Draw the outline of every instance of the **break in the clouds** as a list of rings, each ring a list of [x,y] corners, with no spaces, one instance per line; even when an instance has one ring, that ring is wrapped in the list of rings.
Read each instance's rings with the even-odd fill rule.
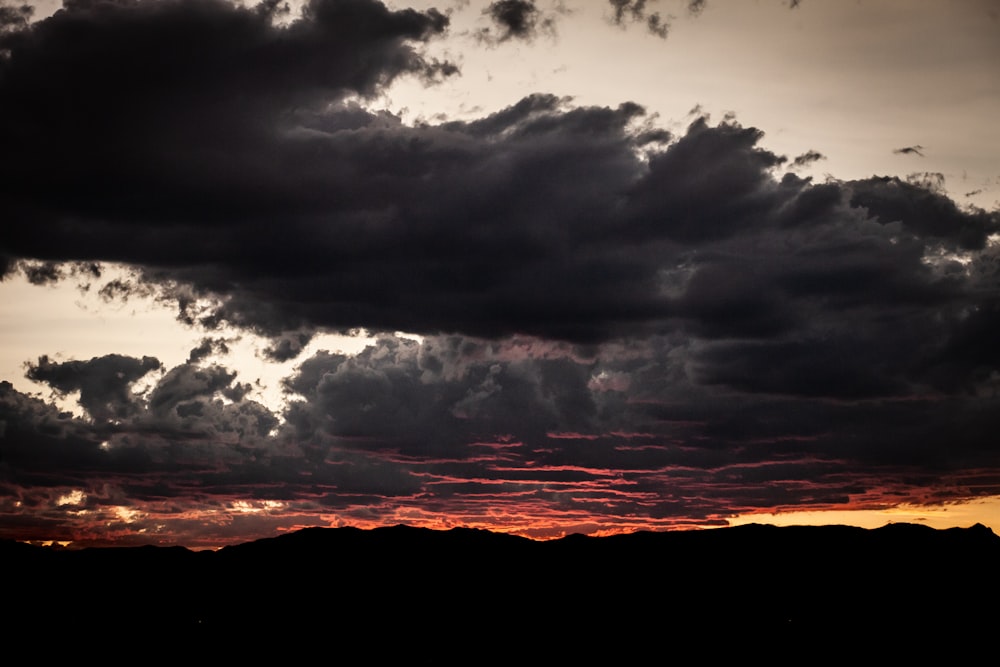
[[[26,375],[81,408],[79,417],[4,383],[0,388],[0,514],[5,534],[99,542],[150,536],[217,544],[230,538],[213,517],[226,513],[251,533],[316,523],[449,522],[546,534],[583,526],[596,530],[717,524],[738,513],[784,508],[869,507],[965,499],[1000,493],[1000,451],[996,451],[1000,253],[997,213],[956,205],[935,173],[814,181],[800,171],[825,156],[815,149],[791,159],[764,148],[762,130],[700,115],[670,133],[635,100],[597,107],[547,92],[528,94],[493,113],[436,123],[408,123],[372,102],[401,76],[433,82],[460,73],[455,65],[428,55],[428,47],[447,33],[449,19],[437,11],[391,10],[372,0],[311,0],[300,15],[279,14],[277,3],[244,7],[220,1],[76,2],[34,24],[6,19],[0,41],[0,202],[2,267],[46,286],[73,279],[112,301],[143,293],[175,302],[182,322],[206,332],[184,363],[168,368],[151,356],[29,361]],[[284,381],[285,406],[260,405],[239,370],[208,361],[227,354],[231,327],[269,336],[264,358],[299,365]],[[495,2],[485,8],[499,40],[532,38],[547,20],[532,2]],[[317,333],[362,330],[376,336],[361,353],[305,352]],[[612,2],[614,22],[657,20],[643,2]],[[127,264],[134,277],[102,280],[102,262]]]

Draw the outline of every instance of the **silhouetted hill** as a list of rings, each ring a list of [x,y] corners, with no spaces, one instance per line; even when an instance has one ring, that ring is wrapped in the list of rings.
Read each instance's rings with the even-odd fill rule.
[[[348,655],[365,657],[348,664],[418,663],[519,661],[597,659],[664,664],[695,645],[706,656],[738,655],[777,658],[879,649],[887,659],[949,641],[966,648],[991,639],[1000,618],[1000,538],[983,526],[940,531],[912,524],[892,524],[873,530],[841,526],[781,528],[761,525],[688,532],[639,533],[600,538],[577,536],[546,542],[470,529],[439,531],[399,526],[372,530],[315,528],[208,552],[153,547],[61,550],[0,541],[5,584],[4,627],[8,636],[86,634],[128,637],[165,651],[208,651],[231,657],[280,648],[284,654],[321,648],[328,661]]]

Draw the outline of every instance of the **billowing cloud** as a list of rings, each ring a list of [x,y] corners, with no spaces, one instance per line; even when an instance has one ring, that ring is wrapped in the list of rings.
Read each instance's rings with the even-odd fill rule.
[[[743,349],[713,344],[702,350],[680,339],[654,338],[628,345],[570,346],[523,338],[500,342],[460,337],[408,338],[382,335],[357,356],[321,352],[304,361],[286,383],[290,401],[282,420],[247,398],[230,370],[181,365],[166,373],[129,416],[110,427],[73,418],[4,386],[1,403],[4,492],[22,504],[6,511],[38,527],[55,521],[65,539],[86,540],[94,522],[113,513],[123,532],[136,538],[139,527],[183,518],[164,516],[164,506],[184,507],[185,530],[226,541],[228,516],[250,530],[273,530],[276,511],[304,526],[340,521],[361,525],[445,517],[462,524],[530,531],[585,523],[601,529],[719,523],[732,513],[774,508],[878,507],[897,502],[938,502],[1000,491],[1000,456],[992,445],[997,399],[972,387],[930,387],[913,383],[906,371],[846,343],[843,350],[745,343]]]
[[[551,95],[535,95],[483,119],[416,126],[340,99],[348,90],[366,94],[397,75],[432,67],[409,45],[444,28],[437,14],[393,13],[370,2],[313,2],[304,16],[287,27],[274,26],[256,14],[227,5],[189,5],[179,1],[105,9],[100,22],[86,3],[6,38],[13,53],[0,84],[4,122],[13,146],[3,184],[7,224],[0,242],[9,255],[70,260],[113,260],[131,263],[176,299],[187,321],[213,326],[226,322],[278,337],[272,357],[289,359],[312,328],[501,336],[523,334],[583,341],[646,334],[680,326],[713,338],[777,332],[793,325],[795,293],[760,271],[734,282],[733,267],[750,268],[740,256],[749,245],[785,256],[788,271],[808,252],[823,252],[824,262],[863,261],[859,248],[889,243],[891,222],[905,226],[890,253],[907,262],[882,269],[904,281],[930,281],[921,253],[954,239],[962,249],[982,248],[996,219],[964,212],[942,196],[908,184],[879,181],[817,185],[773,171],[786,159],[757,146],[763,133],[728,121],[714,127],[699,118],[678,139],[647,129],[640,106],[578,107]],[[37,96],[31,70],[43,57],[82,70],[72,86],[90,86],[78,132],[25,106]],[[193,26],[205,34],[205,57],[224,61],[233,48],[244,54],[249,72],[255,56],[270,63],[255,75],[190,63],[182,53],[167,57],[170,31]],[[147,89],[115,88],[118,70],[146,57],[164,78]],[[307,66],[279,75],[283,62],[271,49],[303,63],[331,59],[330,68]],[[376,55],[354,64],[359,50],[327,44],[365,40]],[[339,36],[352,19],[363,23],[372,34]],[[84,37],[102,40],[100,51],[75,53]],[[854,238],[853,244],[821,249],[827,238]],[[45,89],[49,97],[74,90],[68,81]],[[62,30],[79,31],[82,37],[56,41]],[[73,165],[78,155],[87,155],[87,170]]]
[[[79,403],[93,419],[101,421],[126,417],[135,410],[135,399],[131,391],[131,385],[150,372],[161,368],[161,363],[151,356],[140,359],[114,354],[85,361],[56,362],[43,355],[37,362],[28,365],[26,376],[30,379],[50,385],[57,392],[64,395],[76,391],[80,392]]]
[[[979,211],[970,212],[959,208],[951,199],[928,187],[928,178],[921,178],[915,183],[892,177],[874,177],[861,181],[853,182],[850,187],[852,206],[861,207],[883,224],[898,223],[925,247],[941,243],[953,249],[980,250],[984,248],[990,235],[997,233],[998,215]],[[938,183],[941,179],[930,179],[931,184]]]
[[[817,150],[789,159],[763,147],[761,129],[697,116],[680,132],[667,133],[637,103],[588,107],[549,93],[531,94],[492,114],[438,123],[408,123],[371,102],[400,76],[434,79],[455,71],[424,50],[448,25],[439,12],[393,11],[371,0],[312,0],[300,16],[278,15],[275,2],[249,8],[215,1],[166,0],[134,3],[75,2],[33,26],[9,21],[0,45],[0,135],[6,154],[0,166],[0,248],[4,273],[19,270],[37,284],[84,279],[109,301],[147,294],[173,301],[183,322],[205,333],[186,361],[167,370],[156,359],[110,355],[85,361],[38,359],[26,371],[65,399],[78,392],[83,419],[2,383],[0,394],[0,525],[97,540],[109,524],[126,536],[168,525],[224,541],[233,527],[450,521],[529,533],[585,524],[597,530],[721,523],[734,514],[774,508],[859,507],[964,499],[1000,493],[1000,453],[995,449],[1000,319],[1000,222],[996,213],[956,205],[935,173],[814,182],[796,171],[824,157]],[[266,408],[236,371],[223,365],[231,327],[269,336],[268,361],[303,358],[284,382],[286,405]],[[372,333],[373,343],[358,354],[302,351],[324,331]],[[494,19],[519,39],[538,29],[532,3],[493,3]],[[612,2],[616,22],[651,19],[644,2]],[[133,274],[102,279],[100,261],[125,263]]]

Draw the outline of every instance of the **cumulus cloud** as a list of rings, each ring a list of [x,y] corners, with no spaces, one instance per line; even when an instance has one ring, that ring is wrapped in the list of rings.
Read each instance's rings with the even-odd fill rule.
[[[6,3],[0,4],[0,33],[7,31],[12,31],[26,28],[34,12],[34,7],[28,4],[16,5]]]
[[[967,212],[961,209],[949,198],[938,191],[940,179],[920,177],[915,183],[894,177],[873,177],[868,179],[852,182],[850,188],[852,205],[863,208],[882,224],[899,223],[922,244],[944,243],[950,247],[968,250],[984,249],[989,236],[997,232],[998,216],[982,211]]]
[[[499,507],[511,523],[525,526],[574,521],[609,527],[719,521],[733,511],[776,506],[894,502],[902,499],[955,498],[975,482],[977,494],[1000,491],[988,478],[999,463],[991,443],[996,424],[996,397],[967,398],[970,387],[946,386],[928,392],[934,373],[915,378],[903,355],[884,361],[885,347],[865,350],[855,330],[835,341],[696,343],[674,336],[588,347],[557,345],[535,339],[487,340],[453,336],[422,339],[382,335],[357,356],[319,351],[285,381],[290,400],[282,420],[246,398],[230,370],[181,365],[166,373],[139,409],[111,428],[59,414],[41,401],[0,386],[0,416],[7,429],[1,438],[5,491],[47,506],[76,488],[93,505],[141,514],[158,502],[192,503],[191,488],[199,489],[194,507],[260,511],[263,525],[270,525],[264,499],[312,524],[331,511],[350,520],[392,521],[408,513],[432,512],[486,524]],[[965,362],[944,348],[927,367],[945,363],[957,373]],[[63,525],[89,526],[87,515],[67,516],[69,506],[59,506]],[[987,346],[971,337],[957,343]]]
[[[732,254],[752,242],[764,249],[786,234],[789,267],[818,240],[813,229],[875,245],[892,236],[885,226],[900,223],[913,258],[899,280],[923,281],[921,253],[936,243],[968,250],[982,248],[996,223],[988,214],[969,214],[923,184],[878,180],[816,185],[774,172],[786,159],[759,147],[762,132],[729,121],[713,126],[700,117],[679,137],[642,130],[643,109],[629,102],[616,108],[580,107],[551,95],[534,95],[483,119],[416,126],[338,99],[344,90],[369,91],[393,77],[430,66],[411,46],[444,28],[442,16],[392,12],[371,3],[312,3],[305,15],[284,29],[229,5],[190,7],[179,0],[158,5],[160,14],[130,6],[113,9],[98,23],[87,4],[37,24],[35,30],[8,36],[21,57],[9,63],[1,88],[8,126],[36,127],[38,141],[13,140],[4,204],[8,221],[1,243],[9,256],[126,260],[177,302],[184,321],[209,328],[226,322],[275,337],[268,356],[280,361],[295,356],[315,329],[403,331],[501,337],[518,333],[583,342],[654,333],[678,326],[709,338],[780,333],[795,322],[794,291],[748,287],[770,279],[760,269],[734,282]],[[84,133],[26,111],[32,63],[44,56],[80,68],[94,58],[140,58],[145,41],[129,42],[124,35],[145,30],[165,44],[172,24],[188,22],[209,35],[230,25],[226,39],[206,41],[206,56],[222,58],[229,48],[264,55],[285,42],[305,64],[326,55],[339,64],[328,72],[318,66],[279,77],[281,58],[253,77],[217,68],[187,70],[183,56],[155,57],[164,80],[126,104],[112,84],[116,69],[93,61],[74,83],[105,91],[87,98],[95,115]],[[382,59],[364,59],[365,74],[352,83],[337,80],[351,70],[355,50],[323,51],[313,40],[364,12],[371,34],[363,37]],[[60,30],[89,31],[105,45],[98,53],[71,53],[77,41],[53,41]],[[121,177],[135,197],[107,196],[105,184]],[[100,144],[120,146],[113,157],[82,146],[101,134]],[[71,156],[87,153],[93,162],[86,171],[73,168]],[[141,288],[137,281],[119,283],[113,296]],[[279,114],[277,104],[302,99],[295,111]],[[56,280],[56,267],[50,260],[36,272]],[[795,167],[820,158],[812,151],[796,158]],[[620,16],[646,11],[642,6],[621,5]],[[68,85],[46,88],[46,95],[59,95]]]
[[[102,357],[95,357],[88,361],[76,361],[56,362],[43,355],[36,363],[28,363],[26,375],[29,379],[48,384],[57,392],[64,395],[76,391],[80,391],[79,404],[96,420],[121,419],[136,410],[136,397],[132,395],[131,385],[150,372],[162,368],[158,359],[151,357],[136,358],[113,354]]]

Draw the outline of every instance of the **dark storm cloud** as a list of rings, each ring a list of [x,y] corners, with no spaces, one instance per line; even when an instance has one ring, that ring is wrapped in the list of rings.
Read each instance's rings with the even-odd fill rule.
[[[653,339],[630,350],[607,345],[593,358],[582,358],[570,348],[549,348],[537,341],[527,347],[452,337],[416,341],[385,337],[356,358],[322,353],[305,362],[287,386],[296,398],[287,416],[292,441],[313,443],[317,458],[329,459],[332,451],[357,451],[405,462],[427,475],[467,482],[476,479],[508,480],[522,483],[599,481],[625,470],[636,484],[657,488],[668,477],[709,484],[733,478],[729,468],[782,470],[790,488],[796,478],[805,485],[801,491],[754,489],[745,472],[748,488],[730,489],[741,502],[808,502],[822,486],[827,494],[844,496],[858,486],[871,490],[871,478],[880,466],[893,466],[929,477],[954,470],[952,463],[961,459],[985,468],[997,465],[1000,456],[989,443],[995,397],[966,402],[961,393],[945,399],[940,387],[936,397],[909,376],[903,353],[887,361],[880,357],[891,345],[866,351],[847,331],[836,341],[797,344],[746,343],[743,350],[716,343],[696,355],[667,339]],[[933,439],[918,446],[914,440],[923,426]],[[945,449],[935,444],[951,428],[957,428]],[[713,384],[727,382],[733,390],[719,393]]]
[[[996,213],[957,207],[934,173],[817,183],[791,172],[823,157],[814,150],[789,160],[761,147],[762,132],[729,119],[715,126],[699,116],[676,138],[655,127],[638,104],[580,108],[565,98],[536,93],[481,119],[412,125],[357,103],[401,75],[433,77],[449,69],[422,56],[419,47],[446,27],[439,13],[391,12],[375,2],[314,0],[302,17],[274,23],[275,3],[252,8],[172,0],[155,3],[76,3],[29,29],[14,26],[0,40],[0,135],[7,159],[0,163],[0,256],[44,282],[86,274],[60,262],[123,261],[137,274],[107,281],[97,293],[110,300],[141,294],[173,299],[183,322],[210,330],[230,324],[270,336],[269,360],[295,359],[320,330],[385,332],[357,356],[318,351],[285,380],[289,407],[279,416],[258,403],[233,370],[202,363],[225,344],[219,334],[207,338],[141,397],[130,388],[156,361],[117,357],[31,364],[28,374],[64,394],[76,391],[93,420],[78,419],[0,384],[2,494],[57,511],[64,489],[85,487],[92,504],[119,496],[151,503],[192,495],[217,505],[235,498],[264,498],[377,519],[424,507],[462,517],[510,516],[715,521],[745,509],[869,500],[873,504],[996,494],[1000,309],[1000,224]],[[611,2],[617,22],[650,19],[644,2]]]
[[[152,412],[159,413],[176,410],[179,405],[186,404],[201,397],[210,397],[231,385],[237,374],[220,366],[202,368],[185,363],[170,370],[150,393],[149,400],[149,407]]]
[[[997,232],[998,216],[982,211],[967,212],[961,209],[949,198],[936,190],[936,186],[942,182],[943,178],[929,180],[925,177],[917,179],[917,183],[903,181],[895,177],[873,177],[862,181],[855,181],[850,184],[852,206],[864,208],[868,213],[883,224],[901,223],[905,229],[927,242],[937,241],[966,250],[979,250],[983,248],[989,235]]]
[[[384,337],[355,357],[321,353],[304,362],[297,373],[287,381],[287,389],[298,398],[286,414],[296,442],[312,442],[327,447],[356,439],[356,448],[371,450],[390,450],[423,457],[467,458],[470,438],[490,439],[511,431],[539,438],[550,430],[581,428],[596,409],[589,397],[587,369],[564,359],[538,360],[507,360],[484,342],[444,339],[422,344],[404,338]]]
[[[411,45],[444,29],[439,14],[393,13],[371,2],[315,2],[285,29],[247,9],[179,0],[151,5],[78,5],[6,38],[13,53],[0,80],[2,126],[12,140],[2,202],[8,221],[1,242],[9,254],[53,260],[128,261],[177,303],[183,321],[210,329],[228,322],[275,338],[266,355],[280,361],[296,356],[316,328],[503,336],[519,333],[586,342],[680,328],[710,338],[792,335],[812,306],[827,303],[818,315],[839,317],[860,276],[888,278],[867,300],[875,307],[898,290],[937,293],[922,257],[933,246],[979,250],[997,225],[990,215],[967,213],[924,184],[885,179],[819,185],[775,172],[787,160],[759,147],[762,132],[727,121],[713,127],[700,117],[676,140],[650,126],[638,104],[579,108],[556,96],[534,95],[482,119],[407,127],[398,118],[339,99],[350,90],[367,94],[402,73],[434,69]],[[150,288],[148,281],[120,280],[101,289],[110,299]],[[144,77],[126,89],[116,85],[132,63],[150,61]],[[43,63],[66,80],[39,88]],[[616,16],[645,15],[639,3],[619,5]],[[59,98],[83,87],[89,92],[80,104]],[[967,278],[952,276],[954,295],[972,287]],[[55,108],[74,108],[73,124],[52,115]],[[822,260],[807,270],[803,257]]]
[[[93,420],[76,419],[35,398],[18,393],[5,381],[0,421],[3,425],[0,454],[9,474],[51,475],[49,485],[118,475],[147,474],[154,470],[168,484],[179,470],[205,470],[206,462],[216,463],[234,455],[239,460],[256,447],[261,447],[278,421],[266,408],[246,397],[250,386],[235,382],[236,374],[218,366],[204,368],[183,364],[165,373],[147,395],[133,394],[131,385],[150,371],[161,368],[159,362],[148,357],[140,359],[111,355],[86,361],[50,362],[45,356],[27,370],[29,378],[50,383],[60,394],[80,390],[79,405],[87,410]]]
[[[111,428],[84,422],[4,386],[0,388],[0,496],[12,497],[38,509],[27,513],[65,528],[77,521],[57,504],[76,501],[82,489],[89,511],[169,501],[212,509],[266,499],[296,507],[307,523],[332,510],[358,518],[391,520],[402,507],[480,520],[497,510],[543,522],[552,514],[612,525],[626,517],[642,522],[715,521],[736,511],[845,502],[856,496],[877,504],[935,498],[939,501],[1000,492],[995,471],[1000,463],[993,441],[1000,405],[988,392],[990,376],[949,396],[906,387],[906,372],[843,334],[838,351],[830,341],[807,344],[744,343],[744,350],[715,343],[702,350],[679,336],[580,348],[533,339],[490,341],[454,336],[413,339],[384,335],[355,357],[323,351],[304,361],[286,384],[291,400],[283,422],[244,395],[230,370],[182,365],[168,372],[136,411]],[[945,355],[954,369],[962,361]]]
[[[699,382],[711,384],[726,384],[752,394],[778,393],[851,399],[898,395],[908,389],[899,380],[900,371],[895,364],[909,361],[909,356],[899,360],[885,358],[885,347],[860,346],[846,335],[835,341],[751,342],[714,344],[698,354],[694,373]]]
[[[147,145],[117,141],[123,162],[158,166],[157,179],[133,184],[148,197],[95,197],[105,187],[95,181],[83,193],[65,189],[64,211],[52,209],[53,196],[32,197],[35,180],[21,170],[4,181],[26,186],[8,190],[3,200],[17,222],[5,229],[4,245],[26,256],[123,260],[138,266],[178,304],[184,322],[210,328],[229,322],[276,338],[268,355],[279,360],[297,354],[315,328],[504,336],[520,333],[584,342],[681,328],[708,338],[792,336],[820,303],[819,320],[840,318],[861,300],[876,308],[905,293],[935,301],[942,294],[971,294],[970,277],[934,275],[924,260],[939,249],[979,250],[996,228],[995,215],[965,212],[929,185],[884,178],[816,185],[788,173],[778,181],[776,170],[788,160],[759,147],[762,133],[729,120],[713,127],[700,117],[676,140],[650,126],[638,104],[580,108],[552,95],[534,95],[483,119],[411,127],[389,114],[370,111],[348,102],[291,111],[282,121],[251,106],[234,107],[225,91],[191,105],[189,112],[212,100],[234,118],[224,124],[256,128],[231,143],[221,128],[212,138],[224,142],[210,152],[178,118],[157,119],[175,132],[170,148],[158,144],[160,133],[144,134]],[[150,285],[126,281],[113,291],[124,295]],[[886,280],[865,294],[857,285],[876,276]],[[46,179],[59,182],[58,169],[47,168]],[[75,172],[64,177],[78,184],[88,179]],[[27,161],[46,150],[35,145]],[[211,114],[197,128],[212,126]]]
[[[270,14],[219,0],[169,0],[131,3],[73,2],[56,14],[27,28],[0,35],[0,47],[11,54],[0,63],[0,133],[10,159],[3,173],[20,172],[19,184],[4,185],[4,209],[24,220],[54,221],[74,209],[109,230],[133,213],[138,200],[164,206],[159,223],[184,226],[212,218],[220,221],[219,198],[235,197],[244,212],[257,203],[243,199],[241,190],[257,179],[268,180],[283,159],[298,159],[287,153],[275,155],[276,164],[263,158],[274,150],[273,140],[295,130],[294,115],[352,94],[369,95],[403,73],[429,78],[454,72],[452,65],[425,60],[412,45],[441,33],[448,23],[440,13],[391,12],[379,3],[362,0],[315,0],[306,5],[303,16],[286,27],[272,25]],[[45,191],[50,204],[41,208],[7,195],[29,182],[36,196]],[[153,184],[161,180],[177,189],[176,198]],[[114,186],[122,199],[109,208],[109,188]],[[64,165],[56,174],[48,171],[55,159]],[[77,182],[73,174],[90,173],[86,182]],[[138,241],[150,245],[147,230]],[[21,233],[8,235],[16,245]]]
[[[309,456],[309,442],[289,442],[275,415],[248,397],[249,386],[235,381],[235,373],[217,366],[206,368],[183,364],[168,371],[146,396],[130,395],[130,410],[118,412],[120,418],[106,423],[75,418],[36,398],[19,393],[7,382],[0,383],[0,527],[0,534],[67,539],[94,535],[90,521],[97,521],[104,539],[113,540],[118,532],[131,533],[177,522],[170,514],[183,515],[203,507],[215,513],[237,502],[237,512],[260,499],[279,498],[291,502],[321,500],[322,511],[359,503],[378,504],[388,496],[413,493],[420,489],[418,478],[396,463],[342,448],[317,459]],[[63,386],[81,384],[56,375],[72,375],[73,361],[52,369],[39,362],[45,376]],[[96,366],[109,366],[114,359],[104,358],[89,364],[91,374],[99,374]],[[136,519],[151,511],[148,503],[159,504],[156,518]],[[80,405],[92,405],[96,399],[83,390]]]
[[[124,418],[136,410],[135,398],[131,392],[131,384],[151,372],[161,368],[160,361],[151,357],[136,358],[113,354],[85,361],[54,362],[46,356],[41,356],[36,364],[28,364],[26,375],[29,379],[48,384],[60,394],[80,391],[79,403],[93,419],[101,421]]]

